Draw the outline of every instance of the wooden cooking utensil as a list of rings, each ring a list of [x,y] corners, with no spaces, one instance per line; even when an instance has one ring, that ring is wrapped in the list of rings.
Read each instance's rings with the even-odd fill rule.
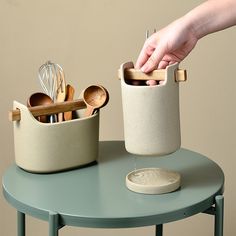
[[[66,85],[65,78],[63,70],[58,70],[57,73],[57,85],[56,98],[56,102],[63,102],[65,101],[66,93]],[[63,120],[63,113],[59,113],[58,116],[58,122],[62,122]]]
[[[75,99],[77,100],[63,102],[59,103],[55,103],[47,105],[43,105],[31,107],[29,107],[29,111],[33,114],[32,115],[36,117],[44,115],[49,115],[66,112],[67,111],[73,111],[86,108],[86,105],[83,99]],[[21,118],[21,113],[19,109],[17,109],[9,111],[9,120],[12,121],[19,121]]]
[[[65,101],[72,101],[73,99],[75,90],[74,90],[73,86],[72,86],[68,84],[67,83],[66,90],[66,96]],[[72,111],[67,111],[69,112],[64,112],[64,120],[67,121],[72,119]]]
[[[84,102],[86,103],[87,107],[86,111],[85,112],[85,117],[87,117],[93,115],[96,110],[104,106],[108,103],[109,99],[109,94],[108,92],[103,86],[99,85],[92,85],[85,89],[83,96]]]
[[[45,93],[37,92],[39,93],[35,93],[31,95],[27,101],[27,106],[30,107],[28,108],[42,105],[46,105],[53,104],[53,100],[47,95]],[[43,115],[44,116],[38,116],[37,118],[40,122],[47,123],[48,121],[47,116]]]

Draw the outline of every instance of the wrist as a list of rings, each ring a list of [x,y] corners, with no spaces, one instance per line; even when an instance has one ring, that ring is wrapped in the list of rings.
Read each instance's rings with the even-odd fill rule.
[[[211,33],[219,31],[232,26],[236,24],[236,0],[217,0],[211,1],[209,0],[200,5],[193,9],[184,16],[182,18],[183,23],[188,30],[198,39],[199,39]]]
[[[181,18],[181,24],[183,24],[183,27],[190,33],[192,37],[197,39],[198,40],[205,36],[207,34],[206,31],[205,26],[199,23],[199,21],[189,12]]]

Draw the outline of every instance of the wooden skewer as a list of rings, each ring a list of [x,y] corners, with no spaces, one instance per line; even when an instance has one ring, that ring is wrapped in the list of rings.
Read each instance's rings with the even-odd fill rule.
[[[80,109],[86,108],[86,104],[85,104],[83,99],[76,99],[76,100],[57,103],[47,105],[43,105],[31,107],[28,108],[32,115],[36,117],[38,116],[45,115],[50,115],[64,112],[69,111],[74,111]],[[9,120],[12,121],[19,121],[21,118],[21,114],[20,109],[15,109],[17,110],[13,110],[9,111]]]
[[[124,71],[125,77],[126,79],[137,80],[156,80],[161,81],[165,80],[165,78],[166,70],[164,69],[155,70],[147,74],[142,72],[142,71],[134,69],[127,69]],[[175,78],[176,82],[183,82],[187,80],[187,74],[186,70],[180,69],[179,69],[175,71]],[[118,74],[119,80],[121,77],[121,72],[119,69]]]

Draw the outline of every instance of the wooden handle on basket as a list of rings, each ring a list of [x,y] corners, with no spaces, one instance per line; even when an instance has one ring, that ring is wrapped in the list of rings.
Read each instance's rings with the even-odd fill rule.
[[[69,111],[74,111],[80,109],[86,108],[86,104],[85,104],[83,99],[76,99],[78,100],[69,101],[58,103],[51,104],[47,105],[43,105],[31,107],[28,108],[32,115],[36,117],[38,116],[45,115],[50,115],[64,112]],[[12,121],[19,121],[21,118],[21,114],[20,109],[15,109],[17,110],[13,110],[9,111],[9,120]]]
[[[156,80],[161,81],[165,80],[165,78],[166,70],[164,69],[155,70],[147,74],[142,72],[142,71],[134,69],[127,69],[123,72],[125,73],[125,77],[126,79],[137,80]],[[187,71],[182,69],[177,69],[175,72],[175,81],[178,82],[183,82],[187,80]],[[121,77],[121,72],[122,71],[118,70],[118,74],[119,80]]]

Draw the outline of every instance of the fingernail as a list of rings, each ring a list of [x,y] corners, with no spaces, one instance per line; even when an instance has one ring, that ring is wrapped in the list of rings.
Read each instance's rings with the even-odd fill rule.
[[[136,69],[140,69],[140,66],[136,63],[134,67]]]
[[[141,71],[145,73],[148,71],[149,67],[146,63],[145,66],[144,64],[141,68]]]

